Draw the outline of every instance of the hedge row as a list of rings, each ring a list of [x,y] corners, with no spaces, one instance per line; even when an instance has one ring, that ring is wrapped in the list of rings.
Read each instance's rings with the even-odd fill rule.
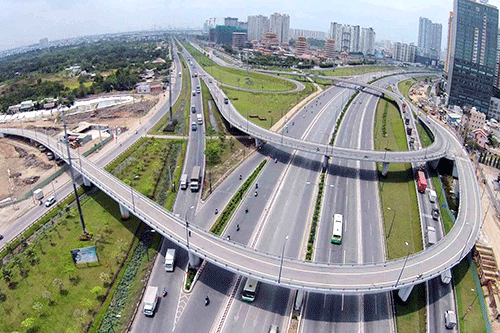
[[[341,113],[341,114],[337,120],[336,125],[329,144],[332,145],[333,145],[337,134],[341,123],[344,116],[351,103],[354,99],[359,93],[359,89],[357,92],[352,95],[344,107]]]
[[[306,258],[307,262],[312,260],[313,249],[316,233],[318,221],[320,216],[322,199],[324,187],[325,177],[325,173],[322,173],[320,177],[319,189],[317,195],[315,208],[314,210],[310,233],[308,240]]]
[[[231,217],[246,193],[257,176],[263,168],[267,161],[267,159],[264,159],[248,178],[245,181],[234,195],[231,200],[225,208],[210,230],[213,233],[219,236],[221,235]]]

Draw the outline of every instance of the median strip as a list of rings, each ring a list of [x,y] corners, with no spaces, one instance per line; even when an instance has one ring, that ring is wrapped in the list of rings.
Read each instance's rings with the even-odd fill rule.
[[[321,206],[324,188],[325,173],[320,174],[320,180],[318,194],[317,193],[316,203],[313,215],[310,232],[308,240],[306,258],[307,262],[312,260],[313,248],[316,235],[317,226],[320,215],[321,210]]]
[[[359,93],[359,91],[358,91],[352,95],[344,107],[338,119],[337,120],[335,128],[329,143],[331,145],[333,145],[341,123],[343,118],[349,107],[351,103],[354,99]]]
[[[267,159],[264,159],[257,167],[253,172],[245,181],[234,195],[217,220],[210,230],[214,235],[220,236],[228,223],[239,204],[242,200],[249,189],[251,185],[256,178],[267,162]]]

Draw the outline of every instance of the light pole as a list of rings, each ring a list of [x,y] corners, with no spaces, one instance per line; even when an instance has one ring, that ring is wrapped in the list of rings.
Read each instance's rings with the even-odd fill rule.
[[[282,271],[283,261],[285,247],[288,239],[288,236],[286,236],[283,244],[281,256],[280,266],[278,280],[278,284],[280,284],[281,275]]]
[[[392,221],[389,229],[388,236],[387,234],[386,238],[389,238],[392,231],[393,225],[395,218],[396,213],[396,209],[390,208],[392,207],[387,207],[387,209],[393,211],[393,213],[394,211]]]
[[[192,206],[186,210],[184,217],[185,219],[186,235],[186,239],[188,254],[189,252],[189,233],[188,229],[189,227],[187,217],[188,212],[195,207],[194,206],[194,205]]]
[[[406,265],[408,257],[409,257],[410,251],[410,247],[408,242],[405,242],[406,247],[407,245],[408,251],[408,252],[403,265],[402,268],[402,269],[399,275],[394,288],[396,288],[398,285],[404,269]]]

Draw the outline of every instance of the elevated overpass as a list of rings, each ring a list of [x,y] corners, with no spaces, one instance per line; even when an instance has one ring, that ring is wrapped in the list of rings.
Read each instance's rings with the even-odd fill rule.
[[[445,141],[450,142],[449,148],[456,161],[460,184],[460,206],[455,227],[435,245],[424,251],[409,256],[405,265],[405,258],[383,262],[359,264],[334,264],[314,262],[306,262],[296,259],[284,258],[280,285],[289,288],[324,293],[344,293],[348,294],[367,293],[375,293],[412,286],[434,277],[458,263],[472,248],[480,228],[480,197],[473,167],[460,144],[453,135],[435,123],[432,128],[439,131]],[[165,237],[175,242],[197,256],[228,270],[272,284],[278,284],[278,275],[281,260],[280,256],[263,252],[219,238],[177,217],[82,156],[72,150],[69,157],[62,144],[46,134],[39,132],[15,128],[0,128],[0,134],[26,137],[39,142],[53,151],[67,162],[73,158],[73,168],[82,174],[85,180],[92,183],[115,200],[121,208],[128,210]],[[413,160],[421,160],[422,156],[418,151],[412,151],[406,158]],[[375,155],[370,155],[369,160],[379,158]],[[312,142],[310,148],[316,150]]]

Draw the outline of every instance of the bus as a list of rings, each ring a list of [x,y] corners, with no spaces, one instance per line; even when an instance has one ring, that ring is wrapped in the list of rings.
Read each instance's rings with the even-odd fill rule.
[[[247,278],[246,282],[241,295],[242,299],[242,300],[246,301],[251,302],[255,300],[258,285],[258,281],[254,279]]]
[[[331,243],[333,243],[340,244],[342,240],[343,222],[343,216],[340,214],[334,214],[333,219],[333,230],[331,239]]]

